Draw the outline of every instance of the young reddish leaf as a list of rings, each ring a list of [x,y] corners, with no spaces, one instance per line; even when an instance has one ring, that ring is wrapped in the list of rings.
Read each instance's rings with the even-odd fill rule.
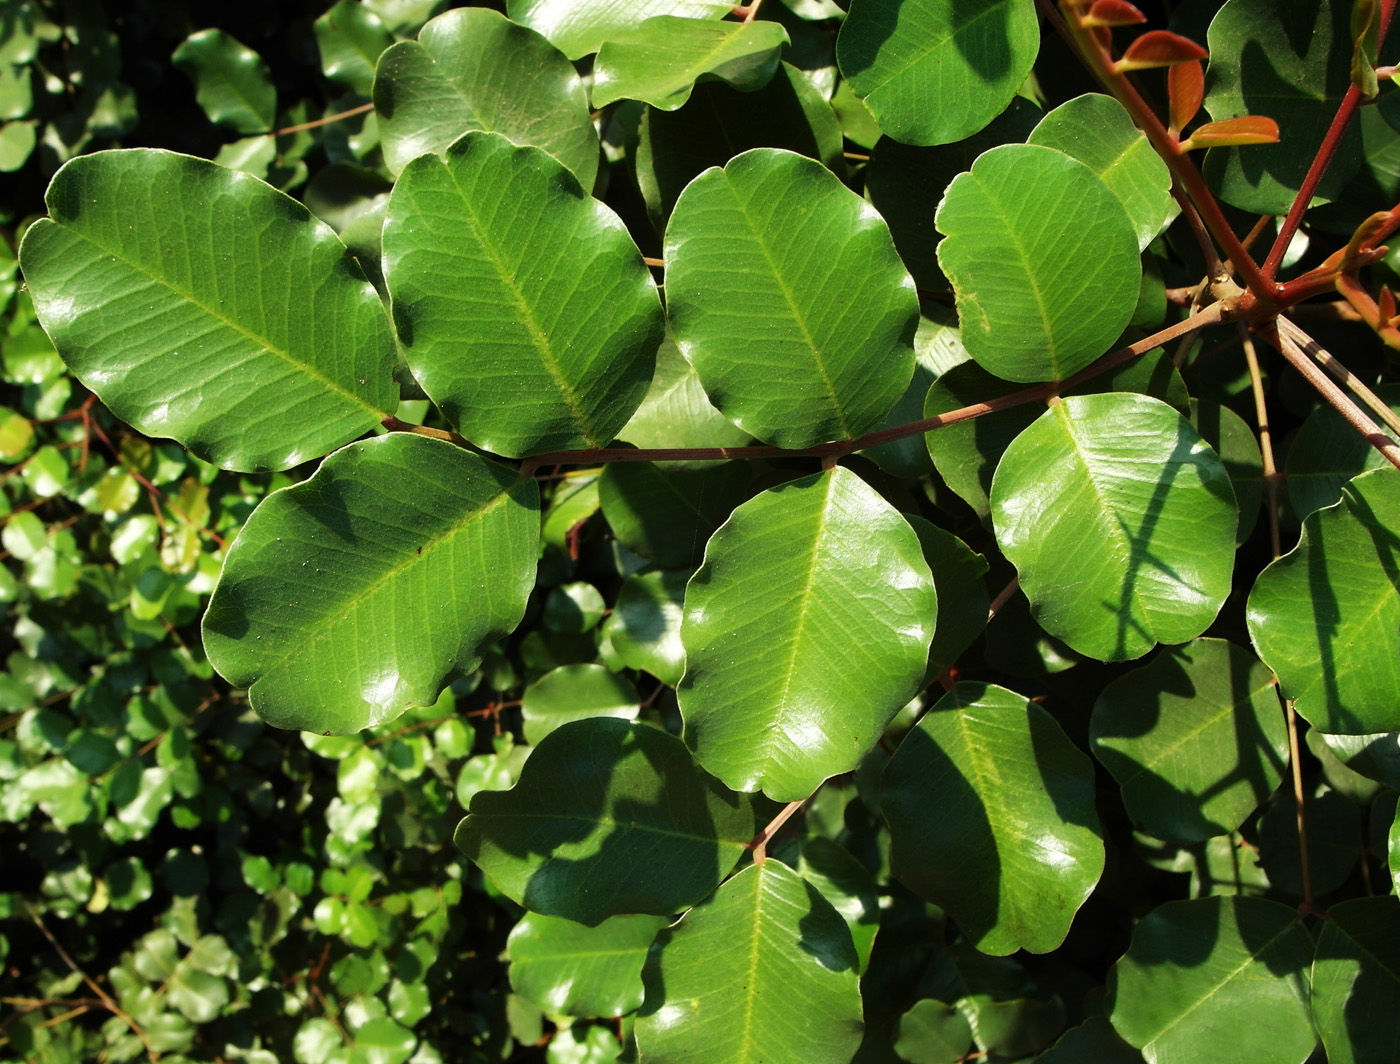
[[[1204,91],[1204,73],[1202,63],[1198,60],[1173,65],[1168,71],[1168,89],[1171,125],[1173,129],[1181,130],[1194,118],[1202,103]]]
[[[1080,24],[1085,27],[1107,27],[1131,25],[1145,22],[1146,18],[1138,8],[1125,0],[1095,0],[1087,13],[1080,18]]]
[[[1182,143],[1182,149],[1188,151],[1200,148],[1276,143],[1279,139],[1278,125],[1273,119],[1261,116],[1241,116],[1236,118],[1206,123],[1196,129],[1188,139]]]
[[[1206,58],[1208,54],[1204,48],[1189,39],[1165,30],[1151,30],[1139,37],[1130,44],[1123,57],[1114,66],[1116,73],[1173,65]]]
[[[1389,323],[1396,316],[1396,306],[1394,297],[1388,286],[1383,286],[1380,293],[1378,304],[1381,318]]]

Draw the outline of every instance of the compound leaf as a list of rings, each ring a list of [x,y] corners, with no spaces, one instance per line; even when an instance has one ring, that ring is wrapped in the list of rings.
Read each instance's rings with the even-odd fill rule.
[[[779,802],[806,798],[825,778],[852,769],[875,742],[890,717],[914,695],[923,679],[938,603],[917,536],[903,517],[851,471],[839,467],[769,489],[740,506],[710,540],[702,566],[688,584],[681,634],[688,666],[677,692],[688,742],[703,765],[739,791],[760,789]]]
[[[1314,512],[1306,519],[1296,548],[1267,567],[1257,579],[1246,606],[1250,636],[1261,659],[1278,675],[1283,694],[1295,700],[1298,713],[1322,731],[1341,734],[1362,734],[1400,730],[1400,554],[1395,530],[1400,527],[1400,472],[1387,466],[1358,476],[1343,488],[1341,502]]]
[[[1068,397],[1056,403],[1007,448],[992,482],[991,509],[998,542],[1016,569],[1040,626],[1078,652],[1104,660],[1126,660],[1144,655],[1156,642],[1177,643],[1196,637],[1214,620],[1230,589],[1238,514],[1228,476],[1217,456],[1178,412],[1159,400],[1127,392]]]
[[[1141,275],[1137,235],[1118,198],[1088,166],[1062,152],[1035,144],[1006,144],[982,153],[969,171],[952,180],[938,208],[934,224],[946,236],[937,249],[938,264],[954,287],[964,344],[972,358],[990,372],[1008,380],[1024,382],[1065,379],[1105,352],[1127,326],[1139,299]]]
[[[1313,957],[1312,938],[1291,909],[1275,901],[1239,896],[1217,896],[1195,900],[1167,902],[1144,917],[1134,930],[1130,948],[1109,972],[1107,1011],[1114,1028],[1152,1064],[1208,1058],[1221,1064],[1301,1064],[1316,1043],[1309,1015],[1306,970]],[[1222,1043],[1220,1031],[1230,1031],[1230,1038]]]
[[[623,224],[611,210],[585,193],[565,167],[539,148],[516,146],[500,134],[476,132],[455,141],[443,158],[428,154],[409,163],[391,193],[383,233],[385,276],[406,358],[418,382],[465,437],[485,449],[511,458],[557,449],[606,446],[632,415],[645,395],[665,326],[656,286]]]
[[[730,871],[755,833],[751,800],[729,790],[697,765],[682,741],[652,726],[601,717],[562,725],[535,747],[514,788],[506,792],[479,791],[455,834],[456,843],[508,897],[532,911],[595,926],[611,916],[626,914],[668,915],[699,902]]]
[[[252,707],[274,726],[347,734],[392,719],[411,706],[433,705],[448,678],[475,670],[484,648],[519,624],[534,580],[539,537],[538,488],[518,473],[447,443],[406,433],[395,433],[348,446],[326,459],[310,479],[266,496],[229,550],[203,622],[204,645],[212,664],[232,684],[248,687]]]
[[[682,194],[667,226],[665,244],[667,305],[677,343],[698,374],[714,405],[748,433],[772,445],[794,448],[857,437],[877,425],[902,394],[913,374],[918,307],[913,283],[895,251],[887,226],[875,211],[818,162],[785,150],[753,149],[694,179]]]
[[[378,297],[334,233],[298,203],[255,178],[196,158],[153,149],[130,149],[77,157],[56,173],[45,199],[51,215],[28,228],[21,250],[22,266],[40,320],[72,371],[118,416],[148,435],[173,437],[202,458],[229,469],[286,469],[341,446],[372,428],[397,407],[393,340]]]
[[[1097,882],[1105,861],[1102,835],[1094,805],[1093,766],[1045,711],[1006,689],[978,683],[962,683],[941,699],[906,736],[883,772],[879,803],[891,829],[891,871],[898,880],[946,910],[981,953],[1006,955],[1020,948],[1045,953],[1060,945],[1075,914]]]
[[[861,1041],[862,1024],[856,953],[846,923],[818,890],[775,859],[746,868],[723,885],[712,898],[660,934],[642,972],[647,995],[637,1020],[636,1037],[641,1059],[662,1064],[847,1064]]]
[[[594,62],[593,106],[601,107],[621,99],[641,100],[661,110],[672,111],[686,103],[697,80],[720,80],[740,91],[756,90],[769,82],[778,66],[780,49],[789,42],[788,32],[777,22],[722,23],[670,16],[656,16],[604,43]]]
[[[417,41],[403,41],[388,48],[380,57],[372,90],[387,167],[397,175],[414,157],[442,151],[467,131],[496,131],[514,142],[546,149],[573,172],[585,190],[592,190],[598,168],[599,146],[582,81],[566,58],[539,34],[486,8],[462,8],[448,11],[425,24]]]
[[[1029,74],[1039,46],[1039,29],[1033,0],[906,0],[895,5],[881,0],[854,0],[838,37],[837,58],[841,71],[886,134],[910,145],[935,145],[961,140],[980,130],[1005,109]]]

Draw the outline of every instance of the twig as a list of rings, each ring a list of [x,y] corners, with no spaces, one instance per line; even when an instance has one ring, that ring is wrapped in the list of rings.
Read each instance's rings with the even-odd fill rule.
[[[988,624],[992,620],[1013,596],[1019,588],[1019,575],[1013,577],[991,602],[989,606],[987,618]]]
[[[1348,388],[1366,404],[1396,436],[1400,438],[1400,417],[1362,381],[1352,373],[1334,356],[1320,346],[1317,341],[1284,316],[1278,319],[1279,330],[1289,334],[1298,345],[1344,386]]]
[[[1281,555],[1281,547],[1277,485],[1278,477],[1272,446],[1271,431],[1260,368],[1254,343],[1243,323],[1237,325],[1248,368],[1255,408],[1262,462],[1263,478],[1267,499],[1272,556],[1276,559]]]
[[[764,828],[749,844],[753,852],[753,862],[757,865],[762,864],[766,857],[766,848],[767,844],[782,826],[808,799],[804,798],[787,804]]]
[[[1283,699],[1290,753],[1292,779],[1295,802],[1295,825],[1298,832],[1303,900],[1298,910],[1300,917],[1316,912],[1311,880],[1308,840],[1305,819],[1304,795],[1296,714],[1292,699]]]
[[[370,102],[345,111],[318,119],[272,131],[265,135],[275,137],[316,128],[330,124],[373,110],[374,104]]]

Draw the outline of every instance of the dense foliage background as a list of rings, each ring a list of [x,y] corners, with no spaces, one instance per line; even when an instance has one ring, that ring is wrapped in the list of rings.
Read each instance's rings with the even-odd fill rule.
[[[388,190],[409,157],[402,132],[382,142],[370,95],[379,54],[451,5],[430,0],[209,4],[11,0],[0,7],[0,176],[3,407],[0,422],[6,634],[0,688],[0,1059],[21,1061],[606,1061],[635,1058],[633,1015],[642,1002],[641,964],[664,917],[616,916],[604,949],[560,918],[526,914],[453,845],[453,832],[476,792],[510,787],[535,744],[570,719],[613,714],[680,731],[675,689],[684,666],[672,616],[709,535],[739,502],[813,471],[812,458],[771,457],[723,466],[560,468],[541,476],[544,542],[525,623],[431,705],[347,737],[269,727],[206,660],[198,624],[229,544],[264,495],[310,476],[314,462],[274,474],[228,472],[120,423],[69,373],[37,321],[12,251],[56,170],[71,157],[113,147],[165,147],[243,169],[294,195],[336,230],[383,293],[378,252]],[[1074,651],[1037,627],[986,524],[991,465],[1029,419],[1014,412],[940,445],[916,435],[843,460],[932,541],[964,539],[939,581],[944,658],[871,756],[826,784],[769,845],[773,856],[817,883],[849,923],[862,969],[863,1061],[1141,1061],[1103,1019],[1105,985],[1143,916],[1176,899],[1267,897],[1303,909],[1316,936],[1326,906],[1388,895],[1400,760],[1394,734],[1302,739],[1310,874],[1303,880],[1283,718],[1249,648],[1242,575],[1205,639],[1151,667],[1247,675],[1260,704],[1232,705],[1262,765],[1199,764],[1241,812],[1226,832],[1195,822],[1162,791],[1133,794],[1100,747],[1091,798],[1106,840],[1106,867],[1064,939],[1038,953],[974,947],[957,924],[892,875],[877,780],[896,742],[956,679],[995,681],[1040,705],[1078,749],[1091,748],[1090,712],[1110,686],[1127,714],[1142,663]],[[968,364],[924,405],[930,384],[964,360],[931,219],[948,181],[992,145],[1024,140],[1042,114],[1096,86],[1048,30],[1032,75],[997,124],[943,149],[910,147],[885,135],[835,65],[843,6],[827,0],[768,0],[758,15],[789,41],[782,66],[734,57],[728,79],[647,89],[664,107],[592,94],[603,150],[595,188],[647,256],[662,256],[664,224],[689,179],[750,147],[781,147],[818,159],[885,214],[922,302],[916,383],[886,424],[1004,394]],[[1219,447],[1241,502],[1239,571],[1252,576],[1272,558],[1259,452],[1247,446],[1255,410],[1239,341],[1217,333],[1099,385],[1219,411],[1200,431]],[[1337,499],[1344,481],[1379,461],[1281,362],[1265,372],[1274,439],[1291,478],[1278,515],[1284,550],[1296,543],[1305,516]],[[1369,139],[1343,195],[1311,214],[1287,261],[1300,272],[1343,244],[1368,211],[1392,204],[1400,176],[1385,97],[1360,120]],[[1133,340],[1172,319],[1166,296],[1201,280],[1201,253],[1180,224],[1151,240]],[[1392,371],[1384,345],[1364,326],[1322,314],[1308,326],[1374,384]],[[688,445],[667,432],[696,426],[652,402],[623,437],[640,446]],[[1143,9],[1200,42],[1220,2]],[[409,380],[396,416],[405,424],[448,425]],[[1393,956],[1369,1010],[1400,1013]],[[698,418],[703,443],[742,445],[748,437]],[[902,800],[943,807],[910,772]],[[684,364],[667,344],[657,378],[679,381]],[[1357,1060],[1396,1060],[1356,1033]],[[1256,1064],[1219,1034],[1216,1059]],[[660,633],[636,618],[670,611]],[[1365,917],[1395,922],[1393,900]],[[970,849],[965,876],[988,874]],[[1390,259],[1367,279],[1394,280]],[[1241,233],[1253,216],[1227,207]],[[697,500],[680,522],[675,499]]]

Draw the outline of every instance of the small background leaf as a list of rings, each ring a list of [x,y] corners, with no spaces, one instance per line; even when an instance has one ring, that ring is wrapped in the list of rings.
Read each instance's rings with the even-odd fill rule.
[[[559,918],[527,912],[511,931],[507,946],[511,988],[553,1013],[577,1017],[613,1017],[632,1012],[642,1004],[641,968],[654,937],[667,922],[665,917],[643,915],[614,917],[592,928]]]
[[[267,132],[274,127],[276,112],[276,94],[267,65],[255,52],[219,29],[207,29],[191,35],[174,52],[173,61],[196,85],[196,99],[211,121],[244,135]]]

